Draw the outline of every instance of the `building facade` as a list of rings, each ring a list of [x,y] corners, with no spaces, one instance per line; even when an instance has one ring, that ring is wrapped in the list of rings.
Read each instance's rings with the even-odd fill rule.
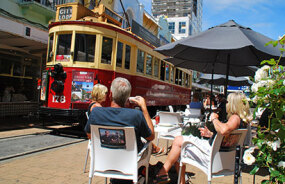
[[[197,33],[201,32],[202,28],[202,8],[203,0],[152,0],[152,13],[155,18],[157,18],[162,15],[166,16],[168,21],[169,29],[174,36],[178,40]]]

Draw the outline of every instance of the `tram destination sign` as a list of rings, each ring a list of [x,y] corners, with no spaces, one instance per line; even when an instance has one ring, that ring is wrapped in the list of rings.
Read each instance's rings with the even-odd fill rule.
[[[67,20],[71,19],[72,15],[72,8],[71,6],[69,7],[61,7],[59,10],[59,15],[58,20]]]

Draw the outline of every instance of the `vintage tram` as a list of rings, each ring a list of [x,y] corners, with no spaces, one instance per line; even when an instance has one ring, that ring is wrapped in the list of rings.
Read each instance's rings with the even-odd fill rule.
[[[106,7],[102,4],[91,10],[78,3],[69,3],[57,6],[56,20],[50,23],[49,28],[49,40],[46,67],[42,75],[40,98],[43,104],[40,110],[40,115],[68,119],[76,121],[84,120],[85,112],[90,102],[90,96],[93,86],[97,83],[101,83],[105,85],[109,88],[112,80],[117,77],[122,77],[126,78],[131,82],[132,88],[132,92],[131,96],[141,95],[145,98],[151,116],[154,115],[157,109],[162,109],[171,104],[174,108],[179,106],[189,104],[190,100],[191,78],[191,72],[181,68],[176,68],[171,64],[163,60],[164,56],[153,50],[155,47],[132,32],[128,29],[121,28],[122,21],[122,17]],[[104,105],[105,107],[110,105],[109,96]]]

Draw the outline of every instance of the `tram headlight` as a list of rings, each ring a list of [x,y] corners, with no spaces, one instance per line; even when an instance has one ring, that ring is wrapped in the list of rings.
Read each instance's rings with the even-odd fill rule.
[[[64,80],[65,80],[67,76],[66,72],[64,72],[62,64],[58,63],[59,64],[54,65],[54,69],[51,72],[51,77],[55,79],[54,80],[52,84],[51,85],[51,89],[56,93],[62,93],[64,89]]]
[[[51,88],[54,92],[58,93],[62,93],[64,89],[64,83],[62,81],[58,80],[54,80],[52,84],[51,83]]]
[[[64,79],[62,80],[66,79],[67,76],[66,73],[65,71],[64,73],[63,66],[59,63],[54,66],[54,70],[51,71],[51,77],[55,78],[56,79]]]

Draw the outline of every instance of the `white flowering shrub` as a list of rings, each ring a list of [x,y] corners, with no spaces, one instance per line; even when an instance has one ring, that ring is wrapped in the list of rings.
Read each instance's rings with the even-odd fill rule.
[[[269,180],[265,180],[261,183],[285,183],[285,147],[284,143],[285,139],[285,122],[284,118],[285,114],[285,71],[283,66],[279,64],[283,55],[285,42],[285,34],[280,40],[267,43],[275,46],[278,44],[282,45],[280,58],[277,60],[273,59],[261,61],[261,65],[266,64],[256,72],[251,88],[252,96],[252,102],[256,104],[256,108],[254,114],[260,108],[268,110],[268,125],[265,127],[258,127],[257,133],[257,137],[253,139],[253,142],[257,151],[257,155],[253,157],[254,149],[253,147],[245,151],[243,158],[244,163],[248,165],[254,164],[255,166],[250,174],[255,174],[261,167],[269,169],[270,175]]]

